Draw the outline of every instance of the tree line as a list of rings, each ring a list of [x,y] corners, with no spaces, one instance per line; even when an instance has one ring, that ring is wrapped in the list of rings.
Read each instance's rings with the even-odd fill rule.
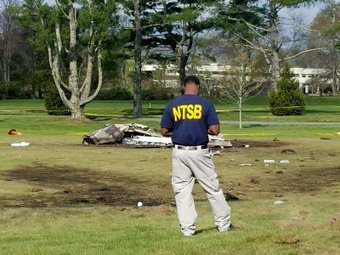
[[[139,117],[142,113],[142,64],[155,63],[163,65],[172,64],[176,66],[180,85],[183,80],[189,67],[193,70],[194,66],[210,61],[239,66],[243,70],[251,69],[254,77],[258,77],[257,82],[249,83],[250,92],[257,89],[260,82],[268,82],[270,91],[276,91],[282,65],[289,62],[295,65],[326,68],[328,77],[332,79],[333,94],[339,91],[339,21],[340,5],[334,0],[325,0],[325,7],[315,19],[309,27],[304,26],[302,17],[292,16],[288,21],[279,15],[284,8],[294,8],[317,3],[312,0],[233,0],[229,1],[200,0],[194,1],[180,0],[56,0],[53,4],[42,0],[1,0],[2,9],[0,20],[0,60],[2,77],[0,91],[2,99],[21,96],[35,98],[40,98],[51,87],[56,88],[63,103],[70,111],[72,119],[81,119],[84,108],[108,83],[125,89],[130,82],[133,98],[133,114]],[[126,69],[131,69],[130,78],[126,74]]]

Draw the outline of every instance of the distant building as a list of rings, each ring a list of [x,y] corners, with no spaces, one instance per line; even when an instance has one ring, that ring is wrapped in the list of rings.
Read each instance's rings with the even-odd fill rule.
[[[331,85],[331,80],[326,78],[327,69],[303,68],[299,68],[295,67],[290,69],[295,76],[295,80],[299,83],[299,88],[304,91],[305,94],[312,93],[319,93],[320,87],[317,87],[315,92],[312,88],[312,81],[317,79],[327,85]],[[175,65],[168,65],[166,66],[151,64],[147,65],[143,65],[142,71],[151,74],[162,69],[163,75],[163,84],[169,87],[174,87],[178,86],[178,75],[177,70]],[[188,69],[188,73],[194,73],[200,76],[208,76],[214,78],[221,78],[225,75],[224,73],[233,67],[229,65],[220,65],[216,63],[212,63],[195,67],[194,72],[190,72],[190,66]],[[156,82],[160,80],[155,79]]]
[[[299,84],[299,88],[304,90],[304,93],[307,94],[312,92],[311,85],[312,81],[316,79],[321,80],[328,85],[332,84],[331,83],[331,80],[324,77],[327,71],[326,69],[305,68],[290,68],[291,72],[295,75],[295,79]],[[316,93],[319,93],[319,89],[318,87]]]

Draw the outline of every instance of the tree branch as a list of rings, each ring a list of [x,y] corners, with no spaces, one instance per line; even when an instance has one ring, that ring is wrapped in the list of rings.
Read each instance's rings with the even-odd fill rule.
[[[289,57],[284,58],[280,60],[280,62],[285,61],[287,61],[295,58],[301,55],[309,52],[321,50],[325,50],[325,48],[312,48],[314,49],[310,49],[304,50],[296,54]]]

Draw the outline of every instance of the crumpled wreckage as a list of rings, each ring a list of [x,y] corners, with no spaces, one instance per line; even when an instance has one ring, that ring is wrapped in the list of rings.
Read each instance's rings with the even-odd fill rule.
[[[98,130],[94,132],[83,137],[83,144],[92,145],[104,145],[111,144],[124,145],[134,147],[171,147],[172,143],[171,138],[166,137],[162,137],[159,132],[154,131],[147,126],[140,124],[133,123],[129,124],[107,124]]]
[[[112,144],[133,147],[155,148],[162,147],[172,147],[172,143],[171,138],[161,136],[160,132],[155,131],[151,129],[148,126],[140,124],[132,123],[130,124],[106,124],[101,128],[94,132],[83,137],[83,144],[90,145],[105,145]],[[225,141],[222,136],[209,136],[209,146],[215,149],[222,149],[226,147],[231,147],[231,143],[229,141]]]

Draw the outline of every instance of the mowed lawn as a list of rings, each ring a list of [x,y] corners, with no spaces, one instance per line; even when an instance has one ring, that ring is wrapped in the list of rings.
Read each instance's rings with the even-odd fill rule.
[[[245,121],[267,121],[274,122],[278,121],[285,122],[321,122],[325,121],[330,122],[340,122],[340,97],[306,97],[306,112],[301,116],[286,116],[282,117],[274,116],[270,113],[267,98],[260,96],[252,99],[246,102],[244,106],[243,116]],[[96,100],[87,105],[85,109],[86,116],[91,117],[105,117],[109,118],[126,117],[132,117],[132,101],[102,101]],[[0,101],[0,115],[29,115],[46,116],[46,112],[43,100],[12,100]],[[216,108],[221,120],[229,120],[234,121],[238,120],[238,113],[236,105],[220,100],[212,100]],[[161,115],[168,101],[143,101],[143,117],[159,118]]]
[[[240,131],[235,125],[223,125],[222,132],[237,145],[250,144],[249,148],[238,146],[231,150],[224,151],[214,158],[222,188],[239,196],[241,200],[229,202],[232,210],[232,221],[236,228],[233,232],[219,234],[215,229],[209,205],[198,185],[194,191],[199,219],[197,223],[198,234],[192,238],[186,239],[180,235],[170,182],[171,164],[171,149],[137,149],[114,147],[90,147],[81,145],[82,135],[92,131],[106,123],[121,123],[129,121],[120,118],[92,120],[80,123],[71,122],[63,117],[46,117],[42,101],[16,101],[0,102],[0,113],[5,115],[0,116],[0,227],[0,254],[335,254],[339,254],[340,218],[340,127],[271,126],[247,126]],[[297,121],[322,121],[336,122],[337,109],[336,98],[327,98],[318,105],[317,101],[325,98],[317,98],[309,104],[316,111],[297,117]],[[95,101],[86,108],[89,114],[127,117],[130,113],[130,102],[103,102]],[[252,109],[264,109],[255,111],[254,117],[257,121],[260,116],[268,116],[268,121],[283,121],[270,115],[265,105],[260,98],[248,103],[249,119]],[[166,102],[152,102],[150,109],[159,112],[152,117],[158,117]],[[28,141],[30,146],[23,148],[10,147],[10,143]],[[221,119],[236,114],[231,106],[226,106],[231,112],[220,112]],[[23,136],[7,136],[9,128],[16,128]],[[276,163],[265,166],[263,159],[275,159]],[[158,122],[141,122],[157,128]],[[136,208],[137,201],[142,201],[146,207]],[[277,200],[284,201],[282,206],[273,205]],[[217,109],[223,110],[225,105],[217,103]],[[282,159],[289,160],[289,164],[278,163]],[[285,121],[293,121],[293,117],[287,117]],[[6,110],[18,110],[14,114]]]

